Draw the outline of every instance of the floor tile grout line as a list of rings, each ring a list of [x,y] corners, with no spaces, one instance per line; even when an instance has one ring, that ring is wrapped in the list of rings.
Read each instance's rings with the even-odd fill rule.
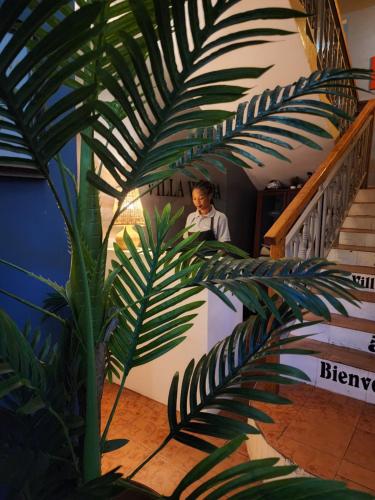
[[[363,466],[349,460],[346,460],[346,462],[348,462],[350,464],[362,469],[367,472],[374,474],[375,472],[375,471],[367,468]],[[347,478],[348,480],[352,480],[353,479]],[[358,482],[358,480],[357,480],[353,482]],[[363,483],[358,483],[361,484]],[[365,486],[367,485],[362,485]]]
[[[344,452],[341,462],[345,459],[345,456],[349,448],[354,436],[357,429],[357,426],[360,419],[360,417],[363,411],[364,406],[362,403],[362,407],[360,412],[357,417],[356,421],[353,427],[353,431],[350,439]]]

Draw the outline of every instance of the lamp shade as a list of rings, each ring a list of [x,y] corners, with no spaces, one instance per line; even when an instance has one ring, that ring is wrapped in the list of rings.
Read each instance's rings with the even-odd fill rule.
[[[140,199],[140,194],[138,188],[129,192],[125,198],[122,204],[122,212],[117,218],[115,222],[116,225],[133,225],[138,224],[143,225],[145,224],[142,205]],[[116,211],[117,205],[117,201],[114,208]]]

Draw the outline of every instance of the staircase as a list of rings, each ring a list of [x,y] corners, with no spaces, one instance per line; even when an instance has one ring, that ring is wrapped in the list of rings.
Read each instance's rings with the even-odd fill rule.
[[[352,279],[363,288],[353,294],[362,302],[358,308],[348,302],[344,302],[349,318],[333,313],[331,322],[326,322],[303,329],[303,334],[310,333],[314,336],[297,343],[301,347],[316,350],[318,354],[299,359],[295,356],[282,356],[282,362],[298,366],[308,373],[312,384],[323,389],[375,404],[375,188],[359,190],[340,231],[338,241],[333,247],[328,255],[329,260],[337,262],[338,266],[351,273]],[[317,320],[312,314],[308,314],[305,320]]]
[[[375,188],[359,190],[350,208],[338,236],[337,242],[328,254],[328,259],[336,262],[340,268],[350,272],[352,279],[363,288],[355,292],[356,298],[362,301],[359,308],[345,302],[349,317],[332,312],[331,320],[304,328],[297,335],[313,334],[311,338],[298,341],[294,346],[316,351],[312,356],[281,355],[280,362],[302,369],[310,378],[311,383],[280,387],[280,394],[294,403],[283,407],[257,402],[256,407],[273,417],[274,424],[260,424],[261,435],[250,438],[248,446],[249,456],[255,459],[278,456],[283,464],[295,463],[298,467],[295,476],[309,475],[344,481],[354,489],[367,492],[375,498],[375,288]],[[310,313],[304,317],[309,321],[321,319]]]
[[[295,335],[313,334],[309,339],[300,339],[295,345],[315,352],[309,356],[282,355],[279,362],[301,368],[311,378],[309,383],[279,387],[279,393],[294,403],[290,405],[253,404],[273,418],[273,424],[259,423],[260,435],[250,437],[247,446],[251,459],[279,456],[282,464],[295,463],[298,467],[295,476],[309,475],[344,481],[352,488],[369,492],[375,500],[375,188],[362,189],[367,183],[371,155],[375,117],[375,99],[362,106],[354,106],[359,112],[352,124],[340,126],[341,136],[331,152],[265,235],[264,244],[270,248],[271,258],[307,258],[318,257],[337,262],[340,268],[346,270],[362,288],[354,293],[360,304],[356,305],[343,301],[349,317],[341,316],[331,309],[331,319],[298,331]],[[329,60],[342,61],[342,67],[351,67],[334,0],[301,0],[310,15],[307,24],[309,35],[316,45],[320,67],[330,67]],[[309,313],[305,320],[322,320]],[[335,46],[342,52],[335,55]],[[347,105],[338,101],[338,107]],[[358,104],[354,91],[353,100]]]

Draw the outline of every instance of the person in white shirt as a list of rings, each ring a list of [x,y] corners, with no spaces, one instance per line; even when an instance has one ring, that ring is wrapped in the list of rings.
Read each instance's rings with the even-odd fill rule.
[[[200,231],[200,234],[196,241],[211,241],[216,240],[220,242],[230,242],[230,236],[227,218],[225,214],[216,210],[212,203],[213,189],[212,185],[206,181],[199,181],[192,190],[192,199],[193,203],[196,208],[196,211],[188,215],[185,226],[189,228],[185,236],[186,238],[190,233]]]

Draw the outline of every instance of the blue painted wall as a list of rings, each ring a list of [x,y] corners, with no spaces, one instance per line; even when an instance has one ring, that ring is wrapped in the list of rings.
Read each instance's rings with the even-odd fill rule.
[[[69,256],[64,224],[53,196],[46,181],[29,179],[0,177],[0,257],[56,281],[61,284],[65,284],[69,271]],[[41,306],[43,301],[50,289],[36,280],[6,266],[0,264],[0,288],[20,296]],[[28,319],[35,325],[39,324],[40,313],[0,293],[0,305],[21,327]],[[76,148],[75,141],[71,141],[63,150],[63,160],[75,174],[76,170]],[[52,177],[57,183],[60,192],[62,192],[56,165],[52,163],[50,169]]]

